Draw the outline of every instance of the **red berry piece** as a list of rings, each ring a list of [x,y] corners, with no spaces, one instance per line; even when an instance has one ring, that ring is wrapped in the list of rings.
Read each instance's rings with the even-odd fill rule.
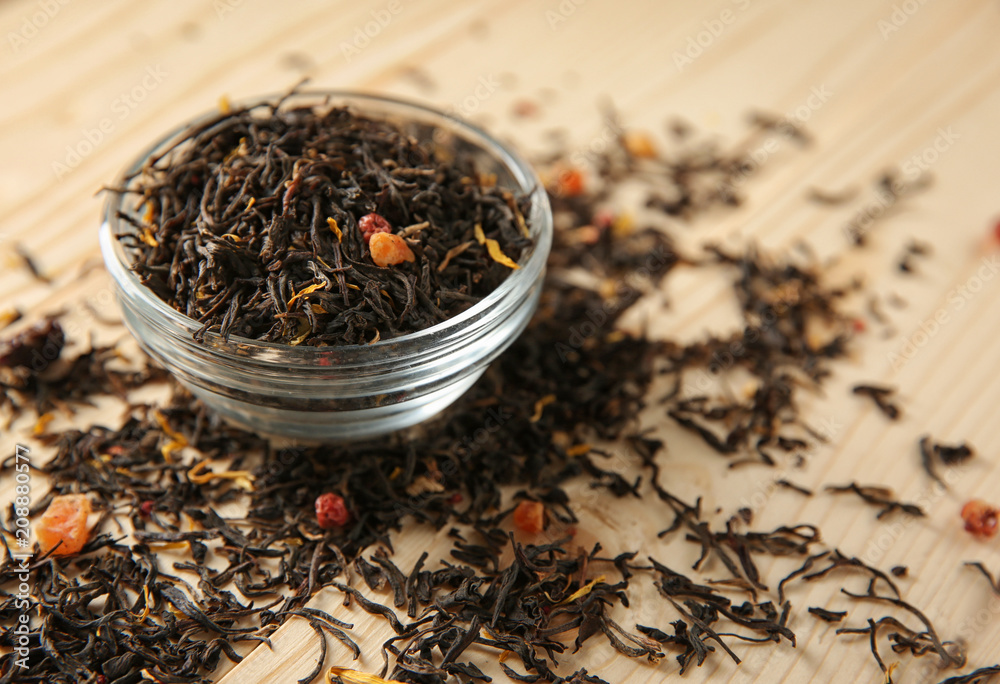
[[[577,196],[583,193],[584,189],[584,178],[581,171],[574,169],[568,169],[559,176],[557,182],[557,192],[560,196],[569,197]]]
[[[392,228],[389,222],[383,217],[376,213],[370,213],[360,218],[358,224],[361,231],[363,239],[366,245],[368,245],[373,234],[380,233],[392,233]]]
[[[1000,510],[980,500],[971,500],[962,507],[961,515],[965,523],[965,529],[975,536],[983,538],[990,538],[996,535],[998,531],[998,516],[1000,516]]]
[[[331,493],[326,493],[319,496],[315,503],[317,521],[321,529],[332,529],[344,526],[350,519],[350,513],[347,509],[343,498],[337,494]]]

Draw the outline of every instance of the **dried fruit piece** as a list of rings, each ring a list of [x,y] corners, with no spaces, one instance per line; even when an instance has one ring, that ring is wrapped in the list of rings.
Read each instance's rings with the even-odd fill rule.
[[[540,112],[538,105],[533,101],[526,99],[520,99],[514,103],[512,109],[514,116],[521,118],[526,118],[536,116]]]
[[[644,133],[636,131],[629,131],[624,134],[624,145],[628,153],[633,157],[653,159],[657,157],[656,148],[650,136]]]
[[[344,526],[350,519],[350,514],[342,497],[333,493],[325,493],[317,497],[315,504],[317,521],[321,529],[331,529]]]
[[[1,329],[21,319],[23,316],[22,312],[16,308],[8,309],[0,313],[0,329]]]
[[[575,235],[574,236],[580,243],[588,245],[594,245],[600,240],[602,233],[601,229],[592,225],[584,225],[574,231]]]
[[[960,514],[965,522],[965,529],[977,537],[988,538],[995,536],[998,530],[998,517],[1000,517],[1000,510],[981,500],[975,499],[965,503]]]
[[[34,529],[43,554],[54,548],[54,555],[59,556],[73,555],[79,552],[85,544],[88,538],[87,519],[91,511],[90,500],[83,494],[57,495],[49,505]]]
[[[513,520],[515,525],[521,530],[528,533],[535,534],[540,533],[544,528],[544,507],[543,503],[527,500],[522,500],[518,505],[513,514]]]
[[[621,214],[616,217],[611,226],[611,230],[613,235],[619,238],[627,237],[635,232],[636,224],[634,216],[630,213],[626,212]]]
[[[411,262],[415,261],[415,255],[402,237],[389,233],[375,233],[371,237],[369,246],[373,262],[380,268],[405,262]]]
[[[568,169],[558,176],[557,192],[560,196],[569,197],[580,195],[584,190],[583,175],[581,171],[574,169]]]
[[[65,343],[65,336],[59,323],[52,319],[48,319],[33,326],[9,340],[0,350],[0,367],[25,367],[37,372],[42,372],[50,363],[58,358]]]
[[[358,225],[361,230],[363,239],[366,244],[369,244],[372,236],[381,233],[392,233],[392,228],[387,219],[376,213],[371,213],[359,218]]]
[[[615,214],[607,209],[603,209],[596,212],[593,217],[593,224],[599,229],[603,230],[611,228],[615,220]]]

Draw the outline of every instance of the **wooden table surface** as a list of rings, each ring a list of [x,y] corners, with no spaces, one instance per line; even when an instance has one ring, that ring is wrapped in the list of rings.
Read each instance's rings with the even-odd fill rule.
[[[833,436],[800,470],[753,468],[734,471],[660,414],[643,416],[669,443],[670,487],[682,496],[704,495],[706,511],[752,506],[760,530],[793,520],[817,524],[829,544],[881,567],[909,565],[910,577],[900,582],[906,599],[923,608],[945,637],[967,641],[970,669],[1000,661],[1000,600],[963,561],[980,560],[1000,571],[1000,543],[976,541],[961,530],[960,506],[972,496],[1000,503],[1000,343],[1000,249],[989,239],[1000,213],[1000,49],[1000,5],[986,0],[842,0],[838,2],[767,0],[648,1],[568,0],[266,2],[259,0],[164,2],[9,0],[0,4],[0,293],[0,309],[17,306],[33,318],[63,307],[77,315],[77,338],[91,327],[81,305],[114,317],[106,276],[98,269],[80,277],[81,267],[99,258],[97,236],[101,200],[94,193],[158,135],[228,96],[233,99],[285,90],[305,75],[318,87],[355,89],[415,98],[467,116],[531,152],[543,149],[550,130],[563,128],[584,153],[602,137],[598,103],[610,97],[629,125],[656,131],[675,114],[724,141],[744,134],[746,112],[763,108],[803,124],[816,140],[802,151],[785,142],[760,153],[760,171],[747,184],[748,203],[738,210],[711,215],[682,230],[682,243],[752,239],[778,252],[804,240],[844,279],[859,274],[883,302],[893,293],[908,302],[906,308],[885,308],[892,325],[870,327],[858,352],[808,405],[808,416]],[[738,667],[718,652],[686,681],[775,682],[882,681],[864,638],[846,638],[804,612],[805,605],[849,610],[851,627],[884,612],[837,595],[839,585],[819,583],[794,587],[796,648],[735,644],[744,664]],[[687,340],[732,323],[726,282],[678,274],[669,280],[669,309],[645,310],[650,333]],[[581,487],[583,525],[607,545],[670,558],[679,568],[695,558],[683,542],[655,539],[664,517],[651,515],[642,502],[610,508]],[[224,682],[292,682],[310,670],[319,651],[311,628],[293,620],[274,636],[275,650],[257,649]],[[933,186],[882,216],[867,250],[849,250],[843,227],[858,211],[880,212],[871,183],[890,166],[934,177]],[[823,494],[809,499],[772,487],[783,474],[810,488],[853,480],[891,485],[901,499],[922,503],[927,518],[891,517],[879,522],[862,503]],[[678,671],[672,657],[656,665],[626,660],[595,639],[565,663],[566,673],[582,666],[612,682],[655,682]],[[916,439],[925,432],[942,441],[973,443],[979,458],[948,471],[949,491],[936,490],[918,465]],[[355,666],[375,673],[385,628],[369,616],[340,608],[335,591],[314,600],[353,623],[366,654]],[[898,386],[904,415],[893,423],[847,389],[859,379]],[[625,624],[676,619],[651,587],[635,585]],[[449,548],[438,532],[416,527],[396,536],[397,562],[404,568],[422,551]],[[900,661],[896,682],[939,681],[932,657],[897,656],[883,645],[886,661]],[[861,189],[860,203],[825,209],[805,199],[807,188]],[[894,267],[902,246],[910,237],[932,244],[933,253],[908,277]],[[16,244],[24,245],[55,283],[41,286],[11,257]],[[525,98],[539,105],[538,116],[516,119],[511,110]],[[0,438],[3,455],[25,438],[22,424]],[[790,565],[762,563],[765,578],[779,577]],[[327,663],[348,665],[343,651],[331,647]],[[489,672],[492,658],[483,651],[480,664]]]

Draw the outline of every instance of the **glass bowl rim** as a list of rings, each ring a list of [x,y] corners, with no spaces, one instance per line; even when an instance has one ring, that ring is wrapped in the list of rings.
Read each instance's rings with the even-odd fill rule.
[[[233,106],[250,109],[277,103],[282,105],[300,98],[314,98],[316,105],[349,106],[358,102],[358,113],[374,115],[364,110],[363,104],[408,110],[422,117],[424,123],[445,122],[451,129],[463,133],[465,139],[486,152],[505,167],[531,202],[531,217],[538,225],[531,231],[535,242],[527,259],[487,296],[463,312],[425,329],[368,344],[319,346],[303,345],[296,346],[230,335],[224,346],[241,348],[241,357],[248,352],[281,353],[287,362],[295,358],[305,361],[333,354],[353,356],[357,354],[378,355],[384,351],[398,355],[400,346],[418,347],[423,343],[431,345],[472,325],[519,286],[527,292],[544,271],[553,237],[552,218],[546,191],[531,165],[518,153],[492,135],[472,123],[436,108],[406,99],[357,91],[332,89],[300,89],[290,93],[260,96],[236,101]],[[125,250],[111,228],[121,220],[116,214],[130,193],[110,188],[102,216],[100,240],[106,266],[119,287],[126,286],[157,313],[189,337],[202,326],[198,322],[177,310],[144,285],[133,271]],[[117,182],[123,182],[141,170],[158,151],[170,149],[175,138],[193,126],[224,116],[217,110],[210,110],[194,117],[160,137],[117,176]],[[203,348],[227,356],[236,356],[214,345]],[[206,339],[221,340],[217,333],[208,333]]]

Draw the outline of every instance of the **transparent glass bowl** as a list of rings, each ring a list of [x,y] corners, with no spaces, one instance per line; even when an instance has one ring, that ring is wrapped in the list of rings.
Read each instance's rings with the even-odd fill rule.
[[[518,155],[481,130],[442,112],[404,101],[355,93],[303,91],[285,99],[285,105],[349,106],[358,113],[398,122],[415,136],[433,136],[433,141],[474,153],[481,172],[496,174],[498,185],[530,197],[529,220],[534,246],[496,290],[465,312],[425,330],[370,345],[327,347],[296,347],[233,337],[227,341],[209,333],[201,343],[193,338],[201,324],[174,309],[143,285],[131,270],[132,258],[117,236],[134,230],[118,213],[134,213],[135,195],[110,192],[99,235],[105,265],[112,276],[124,323],[145,350],[211,408],[236,423],[263,434],[324,441],[344,441],[368,438],[413,425],[438,413],[465,392],[525,328],[537,305],[552,237],[552,217],[545,191],[529,165]],[[121,182],[178,139],[190,125],[219,115],[213,112],[178,128],[154,145],[126,170]],[[264,98],[247,104],[273,102],[275,98]]]

